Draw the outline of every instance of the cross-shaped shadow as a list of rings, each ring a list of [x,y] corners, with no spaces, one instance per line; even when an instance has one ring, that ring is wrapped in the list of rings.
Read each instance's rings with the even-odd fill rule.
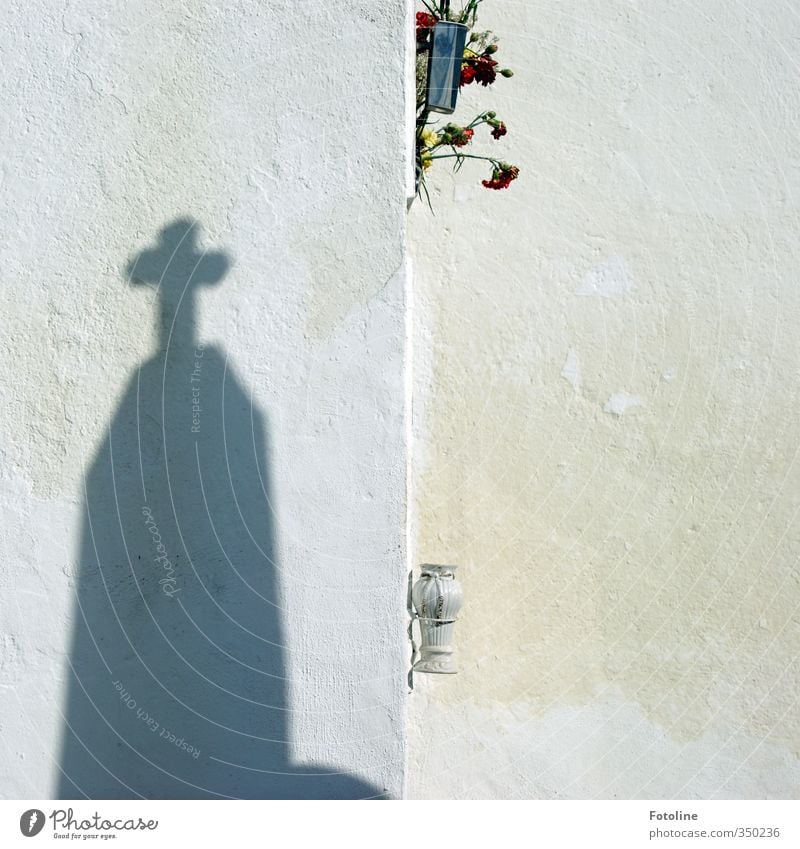
[[[198,290],[221,283],[231,263],[225,253],[200,250],[197,223],[185,218],[162,228],[157,246],[136,255],[127,268],[131,282],[155,287],[159,308],[158,352],[134,372],[85,480],[85,516],[80,539],[80,571],[75,589],[75,612],[57,798],[360,798],[380,796],[382,791],[344,772],[292,762],[282,606],[275,561],[275,537],[267,421],[242,385],[223,349],[198,342],[194,311]]]

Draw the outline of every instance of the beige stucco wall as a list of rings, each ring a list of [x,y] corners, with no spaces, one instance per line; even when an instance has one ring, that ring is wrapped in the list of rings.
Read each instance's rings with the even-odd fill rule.
[[[430,175],[435,216],[419,201],[410,213],[415,267],[413,521],[416,561],[460,563],[467,601],[457,635],[463,669],[459,676],[417,676],[410,702],[410,797],[794,797],[800,793],[800,570],[798,376],[800,357],[797,211],[800,18],[786,2],[679,4],[586,0],[566,5],[490,0],[480,22],[498,33],[515,76],[487,89],[467,89],[456,118],[494,107],[511,129],[497,146],[523,173],[507,192],[487,192],[481,167]]]

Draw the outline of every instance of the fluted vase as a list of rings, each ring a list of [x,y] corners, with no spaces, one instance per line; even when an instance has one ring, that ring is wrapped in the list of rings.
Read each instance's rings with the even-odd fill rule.
[[[455,566],[446,565],[422,564],[420,577],[412,588],[412,601],[420,627],[421,638],[420,657],[412,668],[418,672],[453,674],[458,671],[455,664],[453,643],[456,619],[463,602],[462,587],[455,577]]]

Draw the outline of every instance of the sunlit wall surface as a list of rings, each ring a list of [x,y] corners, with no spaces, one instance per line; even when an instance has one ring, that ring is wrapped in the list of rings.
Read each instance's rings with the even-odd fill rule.
[[[463,670],[458,677],[418,676],[411,706],[409,793],[415,797],[496,798],[796,798],[800,787],[800,614],[800,492],[798,222],[798,14],[790,3],[520,2],[485,0],[479,25],[500,35],[500,62],[515,69],[513,79],[464,88],[455,121],[492,108],[508,123],[509,134],[496,142],[485,133],[484,149],[520,166],[520,178],[505,191],[486,191],[484,168],[469,161],[455,178],[437,161],[427,174],[435,216],[420,202],[412,209],[412,252],[415,258],[414,475],[415,561],[459,564],[466,600],[457,634]]]
[[[10,798],[397,797],[402,785],[405,623],[403,347],[406,162],[405,115],[406,14],[401,5],[376,11],[372,3],[227,2],[208,4],[78,2],[57,10],[46,4],[9,8],[3,30],[1,247],[3,334],[2,498],[2,642],[0,646],[0,795]]]

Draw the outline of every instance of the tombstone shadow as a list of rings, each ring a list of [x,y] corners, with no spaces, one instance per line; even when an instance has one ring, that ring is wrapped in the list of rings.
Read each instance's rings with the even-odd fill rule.
[[[133,285],[155,287],[159,306],[158,350],[131,377],[85,480],[85,514],[82,527],[59,776],[55,796],[60,799],[203,798],[309,799],[375,798],[383,791],[331,766],[302,766],[292,762],[283,619],[277,576],[267,421],[241,383],[223,348],[199,344],[194,313],[200,289],[221,284],[231,262],[225,253],[200,249],[197,223],[183,218],[160,230],[158,245],[135,256],[126,268]]]

